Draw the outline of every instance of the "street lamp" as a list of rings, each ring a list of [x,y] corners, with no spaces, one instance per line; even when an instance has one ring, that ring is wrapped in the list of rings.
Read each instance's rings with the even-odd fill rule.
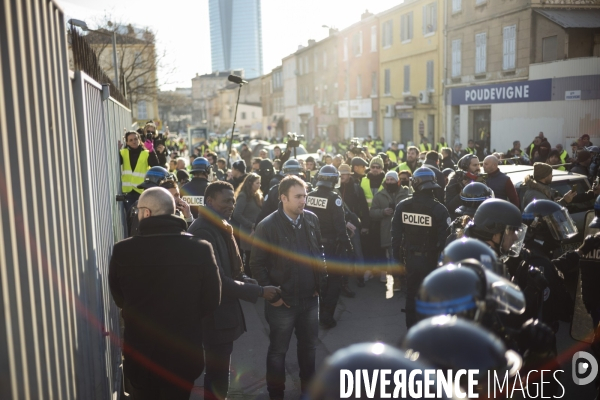
[[[100,34],[107,36],[112,36],[113,58],[113,62],[115,73],[114,82],[117,89],[119,88],[118,67],[117,59],[116,42],[116,31],[112,31],[112,35],[108,33],[98,30],[93,30],[88,27],[85,21],[74,19],[69,19],[68,23],[74,26],[78,26],[84,31],[94,32]]]

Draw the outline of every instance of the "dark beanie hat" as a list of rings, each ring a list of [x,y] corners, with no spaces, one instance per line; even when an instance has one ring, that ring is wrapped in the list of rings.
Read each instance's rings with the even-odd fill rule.
[[[235,162],[234,162],[232,166],[233,168],[243,173],[247,172],[246,171],[246,165],[244,160],[240,160]]]
[[[182,169],[178,169],[176,173],[177,179],[178,181],[189,180],[189,175],[187,171]]]
[[[552,167],[545,163],[537,162],[533,165],[534,169],[534,173],[533,176],[536,181],[538,181],[552,174]]]

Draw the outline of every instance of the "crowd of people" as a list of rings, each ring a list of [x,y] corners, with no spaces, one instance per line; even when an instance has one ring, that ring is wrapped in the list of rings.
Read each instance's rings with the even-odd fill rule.
[[[132,398],[188,399],[194,380],[204,371],[204,396],[208,399],[225,399],[229,390],[230,362],[234,342],[247,330],[239,300],[254,302],[264,297],[270,344],[266,358],[266,385],[272,400],[285,397],[285,358],[292,334],[296,332],[302,392],[313,398],[338,398],[339,369],[351,368],[358,358],[374,369],[379,361],[369,346],[355,346],[316,372],[315,357],[319,329],[336,328],[335,310],[340,296],[354,297],[371,279],[392,283],[393,290],[406,297],[405,316],[408,333],[398,347],[421,354],[420,363],[446,369],[468,369],[487,364],[476,357],[504,357],[510,352],[527,361],[520,372],[545,366],[557,370],[556,336],[560,321],[571,320],[573,301],[563,281],[581,270],[585,280],[599,279],[593,255],[600,246],[600,235],[588,236],[578,249],[560,255],[560,244],[578,233],[565,205],[597,199],[600,189],[596,184],[588,192],[559,194],[550,187],[554,167],[594,177],[589,168],[594,158],[589,137],[585,134],[568,155],[559,145],[552,149],[541,132],[524,151],[517,140],[506,154],[488,153],[489,143],[469,141],[466,150],[457,144],[451,149],[442,137],[434,148],[426,141],[406,148],[393,141],[387,149],[378,139],[331,145],[325,140],[321,160],[292,158],[294,144],[274,150],[275,159],[269,159],[267,150],[254,159],[247,144],[232,149],[229,160],[219,157],[207,144],[197,147],[187,160],[176,156],[167,165],[167,152],[175,153],[175,146],[156,136],[156,127],[149,123],[142,132],[128,132],[121,152],[123,188],[130,238],[115,245],[108,279],[115,302],[123,310],[125,373]],[[509,176],[500,170],[500,164],[532,164],[532,171],[517,192]],[[584,283],[584,302],[596,326],[600,319],[600,295]],[[475,347],[494,347],[501,355],[474,351],[463,358],[463,365],[451,364],[467,340]],[[396,363],[410,369],[416,361],[402,356]],[[161,247],[169,250],[158,255],[147,250]],[[495,368],[516,371],[508,362]],[[448,316],[444,323],[431,321],[436,316]],[[600,227],[599,217],[591,225]]]

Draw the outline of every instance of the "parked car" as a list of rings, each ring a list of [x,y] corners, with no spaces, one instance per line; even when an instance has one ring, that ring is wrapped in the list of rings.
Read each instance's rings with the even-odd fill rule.
[[[577,193],[583,193],[592,188],[587,176],[566,171],[562,171],[553,169],[553,179],[550,186],[562,196],[572,189],[577,184]],[[565,251],[578,246],[582,242],[585,225],[585,216],[586,212],[593,209],[594,205],[594,199],[580,203],[567,204],[567,208],[580,233],[566,242],[562,247]],[[525,191],[520,189],[526,176],[533,174],[533,167],[520,165],[500,165],[500,170],[508,175],[513,183],[521,201],[523,201],[523,195]]]

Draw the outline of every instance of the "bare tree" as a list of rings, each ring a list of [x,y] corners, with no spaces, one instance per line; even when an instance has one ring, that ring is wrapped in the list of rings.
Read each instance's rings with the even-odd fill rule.
[[[139,28],[114,19],[106,15],[96,23],[96,30],[111,34],[107,35],[95,32],[89,32],[86,38],[96,52],[104,70],[110,76],[114,75],[112,40],[112,32],[116,32],[120,90],[129,98],[131,103],[136,103],[141,100],[150,100],[156,98],[159,86],[158,71],[161,70],[161,77],[168,80],[174,74],[175,68],[167,64],[166,50],[157,55],[156,42],[156,33],[148,27]],[[162,84],[168,84],[172,83],[163,81]]]

